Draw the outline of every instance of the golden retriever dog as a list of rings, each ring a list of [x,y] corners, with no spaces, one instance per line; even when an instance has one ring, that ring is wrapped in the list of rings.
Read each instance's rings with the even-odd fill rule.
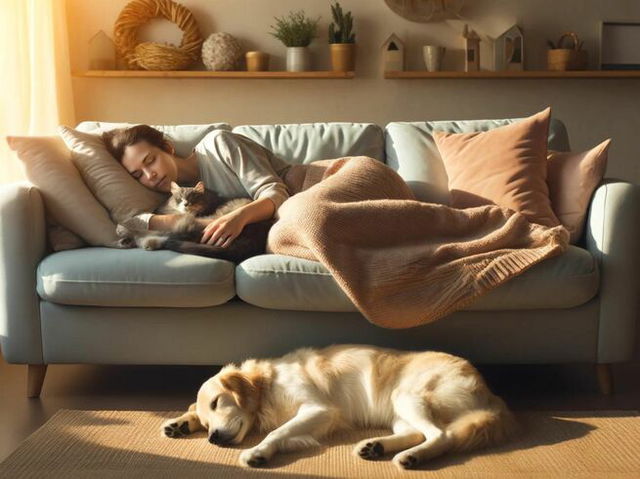
[[[441,352],[406,352],[369,346],[351,345],[335,345],[322,349],[302,348],[277,359],[249,359],[238,366],[230,364],[201,385],[196,400],[182,416],[164,422],[161,427],[162,435],[175,438],[201,430],[207,431],[209,442],[220,446],[240,444],[250,430],[269,432],[257,446],[242,451],[238,461],[245,466],[257,467],[264,465],[277,453],[319,445],[319,440],[335,431],[353,428],[390,428],[393,434],[364,440],[355,445],[354,454],[369,461],[393,453],[393,463],[401,469],[410,469],[447,452],[473,449],[507,440],[516,431],[516,421],[503,400],[492,393],[478,371],[467,360]]]

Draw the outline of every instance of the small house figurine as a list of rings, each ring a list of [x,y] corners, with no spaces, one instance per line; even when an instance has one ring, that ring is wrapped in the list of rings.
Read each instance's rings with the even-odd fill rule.
[[[510,71],[524,71],[524,39],[522,30],[518,25],[514,25],[496,39],[494,47],[495,71],[502,71],[507,70]]]
[[[109,38],[103,30],[100,30],[89,39],[89,70],[114,70],[116,67],[116,55],[114,42]]]
[[[468,25],[465,24],[462,36],[465,38],[465,72],[480,71],[480,38],[476,32],[468,28]]]
[[[391,34],[383,44],[383,69],[385,72],[392,71],[404,71],[404,44],[397,35]]]

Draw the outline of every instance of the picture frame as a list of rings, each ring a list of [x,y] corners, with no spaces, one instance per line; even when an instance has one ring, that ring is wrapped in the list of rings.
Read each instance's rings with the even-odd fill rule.
[[[640,45],[640,22],[618,21],[602,21],[600,24],[600,31],[599,66],[601,70],[640,70],[640,50],[637,45]]]

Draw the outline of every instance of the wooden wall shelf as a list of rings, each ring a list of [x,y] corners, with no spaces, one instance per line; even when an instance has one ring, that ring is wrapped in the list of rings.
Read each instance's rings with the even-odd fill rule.
[[[88,71],[81,71],[72,73],[74,77],[92,78],[167,78],[190,79],[351,79],[355,76],[354,72],[314,71],[297,72],[277,71],[252,72],[244,71],[157,71],[135,70],[90,70]]]
[[[485,71],[471,72],[449,71],[430,72],[424,71],[390,71],[384,73],[384,79],[574,79],[578,78],[597,79],[609,79],[640,78],[640,70],[617,70],[613,71],[595,70],[588,71]]]

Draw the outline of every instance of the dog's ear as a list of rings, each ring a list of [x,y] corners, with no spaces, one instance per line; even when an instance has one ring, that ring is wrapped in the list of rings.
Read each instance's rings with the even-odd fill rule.
[[[232,393],[236,402],[240,408],[250,411],[254,411],[257,409],[259,400],[259,389],[255,383],[243,373],[238,371],[234,371],[225,374],[220,377],[220,382],[223,387]]]

